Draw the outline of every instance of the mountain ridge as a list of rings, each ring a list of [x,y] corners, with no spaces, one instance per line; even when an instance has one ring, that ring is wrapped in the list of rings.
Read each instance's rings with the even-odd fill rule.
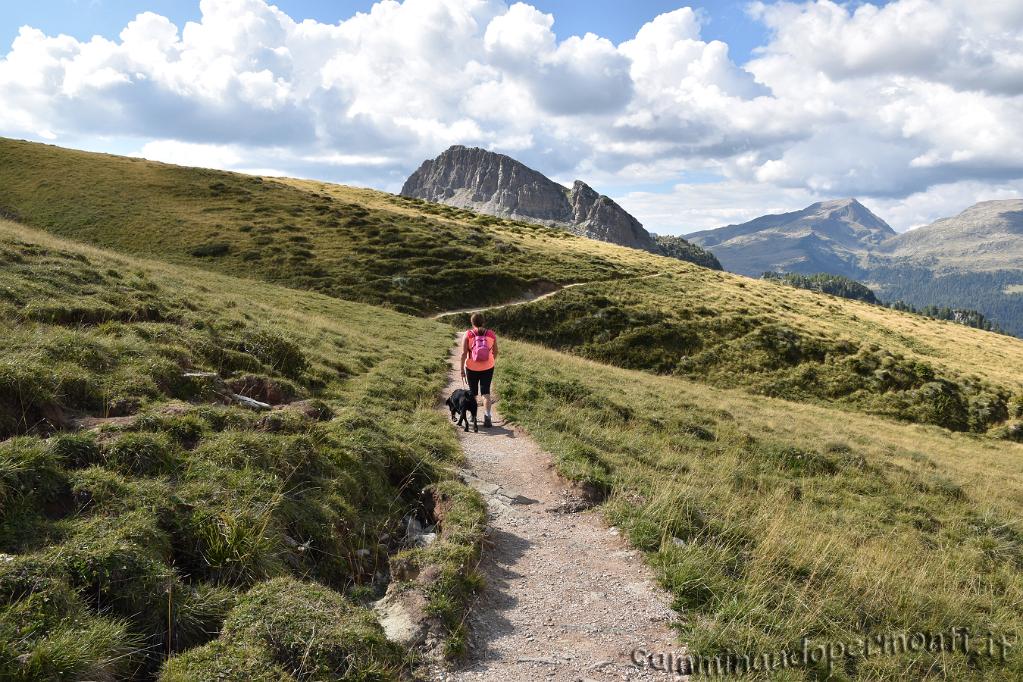
[[[500,217],[527,221],[568,230],[578,235],[685,260],[716,269],[721,268],[713,256],[677,238],[667,241],[649,233],[639,221],[609,197],[599,193],[582,180],[576,180],[569,189],[510,156],[476,147],[453,145],[433,159],[427,159],[407,179],[400,192],[400,196],[431,201]]]
[[[747,222],[688,234],[693,244],[713,250],[726,270],[755,277],[767,272],[789,272],[804,275],[826,273],[863,281],[888,301],[903,301],[918,307],[932,306],[976,309],[1010,333],[1023,336],[1023,296],[1018,293],[1023,282],[1023,199],[994,200],[976,203],[957,214],[905,233],[898,233],[854,198],[818,202],[798,211],[766,215]]]
[[[896,235],[884,245],[885,252],[895,257],[923,259],[932,258],[941,269],[955,269],[954,258],[969,257],[972,269],[998,270],[1003,269],[1006,256],[1016,259],[1019,264],[1023,264],[1023,199],[1004,199],[979,202],[966,208],[957,215],[939,219],[928,225]]]
[[[696,245],[713,250],[726,270],[755,277],[766,271],[782,270],[809,274],[824,270],[843,269],[836,273],[848,276],[854,272],[856,262],[874,246],[897,234],[888,224],[854,198],[818,202],[798,211],[765,215],[744,223],[689,234],[685,237]]]

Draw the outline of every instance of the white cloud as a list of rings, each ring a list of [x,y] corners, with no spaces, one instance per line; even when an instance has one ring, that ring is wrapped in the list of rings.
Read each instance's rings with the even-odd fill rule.
[[[178,165],[221,168],[232,168],[244,162],[243,151],[229,145],[222,145],[187,143],[168,140],[147,142],[137,155],[143,158],[158,159],[164,162]]]
[[[876,199],[870,208],[894,225],[898,225],[905,229],[914,229],[931,223],[940,218],[956,215],[969,205],[981,201],[1016,198],[1023,197],[1023,181],[1015,181],[1004,183],[983,183],[975,181],[965,181],[935,185],[923,191],[898,199]]]
[[[688,231],[794,208],[824,197],[858,195],[900,230],[960,210],[977,199],[1019,191],[1023,165],[1023,4],[969,0],[897,0],[881,7],[817,2],[752,3],[751,12],[772,34],[747,65],[735,64],[724,42],[703,40],[700,14],[686,7],[653,18],[621,45],[591,33],[558,41],[552,29],[556,18],[522,2],[509,5],[499,0],[384,0],[338,24],[294,20],[267,0],[200,0],[201,20],[180,27],[156,13],[142,12],[117,35],[83,41],[24,27],[0,63],[0,134],[73,144],[75,140],[112,141],[110,146],[177,163],[255,169],[397,189],[411,169],[452,143],[479,145],[510,153],[551,176],[619,188],[623,204],[655,231]],[[677,184],[689,171],[718,177],[717,183]],[[628,185],[669,187],[659,192],[627,191]]]
[[[726,225],[746,222],[766,213],[780,213],[799,209],[821,199],[818,195],[803,189],[791,189],[779,190],[772,185],[735,181],[723,181],[714,183],[680,184],[667,193],[633,192],[617,197],[616,201],[630,212],[647,216],[646,226],[653,232],[668,234],[685,234]]]

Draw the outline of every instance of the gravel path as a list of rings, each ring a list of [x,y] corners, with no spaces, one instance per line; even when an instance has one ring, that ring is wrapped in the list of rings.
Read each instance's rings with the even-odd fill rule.
[[[487,498],[490,519],[481,568],[488,586],[470,617],[469,656],[455,670],[433,670],[434,680],[554,681],[666,680],[670,675],[637,668],[630,659],[636,647],[653,652],[682,652],[669,625],[674,617],[668,596],[655,585],[638,551],[629,548],[615,528],[608,528],[596,511],[565,513],[553,510],[572,498],[570,489],[555,476],[550,457],[527,434],[503,422],[495,410],[495,427],[475,433],[457,430],[468,461],[462,477]],[[454,356],[449,391],[461,387]],[[494,385],[499,387],[500,367]]]

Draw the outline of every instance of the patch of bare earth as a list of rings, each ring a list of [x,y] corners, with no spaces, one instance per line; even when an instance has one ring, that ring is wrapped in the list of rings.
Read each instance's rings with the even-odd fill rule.
[[[433,669],[432,678],[445,681],[498,680],[505,681],[550,680],[563,681],[665,680],[668,674],[637,667],[631,657],[635,649],[664,653],[684,651],[669,626],[674,617],[669,598],[655,583],[639,552],[629,547],[615,528],[609,528],[596,511],[571,511],[580,507],[574,491],[554,473],[551,456],[522,431],[505,423],[497,413],[494,427],[474,433],[457,430],[468,462],[462,478],[485,495],[489,510],[489,528],[481,568],[488,584],[470,616],[469,652],[465,660],[448,669]],[[461,387],[459,375],[453,368],[448,391]],[[501,370],[498,362],[494,390],[499,391]]]

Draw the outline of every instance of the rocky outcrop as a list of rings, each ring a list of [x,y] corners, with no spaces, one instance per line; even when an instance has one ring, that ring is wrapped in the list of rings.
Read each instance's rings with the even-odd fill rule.
[[[401,191],[402,196],[423,199],[496,216],[559,227],[590,238],[688,260],[678,254],[685,250],[666,253],[642,224],[607,196],[600,194],[578,179],[568,189],[510,157],[482,149],[455,145],[434,159],[425,161],[406,181]],[[705,252],[698,249],[701,262],[708,262]]]
[[[576,180],[568,194],[572,212],[569,226],[591,238],[650,251],[657,251],[656,243],[653,238],[638,221],[607,196],[599,194],[582,181]]]

